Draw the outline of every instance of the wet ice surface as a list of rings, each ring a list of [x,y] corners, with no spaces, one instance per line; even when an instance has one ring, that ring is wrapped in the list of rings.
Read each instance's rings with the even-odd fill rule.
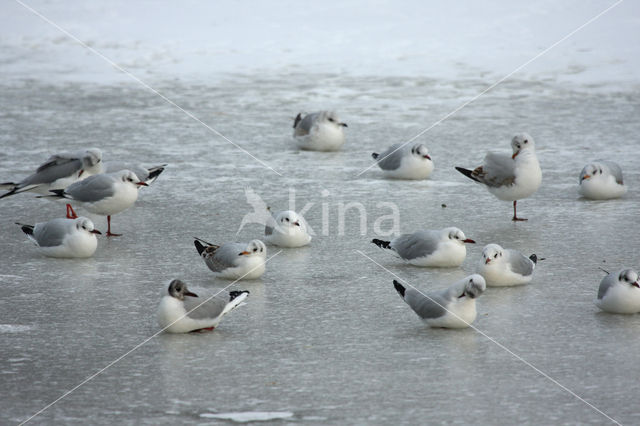
[[[306,218],[317,234],[308,248],[284,250],[270,261],[262,280],[236,283],[232,288],[251,290],[247,305],[232,312],[213,333],[156,336],[34,419],[35,423],[152,424],[223,422],[258,413],[275,415],[272,422],[334,424],[502,423],[603,423],[606,418],[516,358],[520,357],[616,420],[629,424],[640,423],[640,412],[632,397],[638,392],[640,315],[620,316],[600,313],[593,303],[604,268],[639,267],[637,244],[639,235],[637,158],[640,153],[638,91],[590,94],[588,87],[567,87],[532,81],[508,81],[418,139],[428,146],[436,167],[430,181],[385,181],[375,167],[359,175],[371,162],[370,153],[412,137],[486,87],[483,81],[467,80],[453,82],[414,78],[356,78],[331,75],[268,74],[231,77],[216,85],[194,85],[177,80],[153,83],[158,90],[273,168],[279,176],[154,95],[134,85],[45,84],[29,80],[0,88],[0,124],[2,180],[24,177],[52,152],[99,146],[106,160],[138,161],[150,165],[170,163],[154,186],[143,189],[136,207],[114,217],[112,225],[124,237],[101,241],[93,259],[59,260],[41,257],[13,222],[33,223],[64,215],[64,206],[23,194],[1,200],[0,295],[1,423],[21,422],[156,333],[155,309],[171,278],[179,277],[194,286],[221,289],[230,282],[215,280],[193,248],[193,235],[214,242],[233,241],[244,214],[252,211],[243,193],[250,186],[274,209],[288,208],[291,195],[300,209],[310,202]],[[547,258],[538,265],[532,285],[488,290],[478,301],[478,330],[427,329],[397,295],[392,285],[393,273],[422,290],[440,289],[475,270],[483,245],[492,242]],[[526,130],[536,139],[544,184],[532,198],[520,202],[519,214],[530,221],[512,224],[511,207],[453,170],[453,165],[475,167],[488,149],[507,151],[512,134]],[[371,244],[376,218],[392,213],[384,201],[399,206],[401,232],[457,226],[476,242],[461,268],[439,270],[406,266]],[[336,109],[349,125],[344,151],[336,153],[297,152],[289,140],[294,114],[327,105]],[[578,200],[577,179],[582,166],[598,157],[620,162],[630,189],[625,199],[602,202]],[[341,234],[339,208],[350,202],[362,203],[368,216],[363,231],[356,208],[346,211]],[[237,235],[243,242],[261,235],[261,226],[251,223]],[[97,217],[97,228],[104,231],[107,220]],[[380,224],[383,231],[390,229],[391,220]],[[362,255],[378,261],[389,273]]]

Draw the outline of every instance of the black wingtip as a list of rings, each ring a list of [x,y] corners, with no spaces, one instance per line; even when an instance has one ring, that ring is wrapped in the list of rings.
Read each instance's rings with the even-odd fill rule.
[[[374,152],[374,153],[371,154],[372,158],[376,160],[378,159],[379,155],[379,154]]]
[[[467,177],[475,181],[479,181],[472,175],[473,171],[471,170],[460,167],[455,167],[455,169]]]
[[[532,254],[529,258],[534,264],[537,264],[538,259],[536,254]]]
[[[385,249],[391,249],[390,242],[391,241],[386,241],[378,239],[373,239],[372,242],[373,243],[379,247]]]
[[[295,129],[300,121],[302,120],[302,116],[301,113],[298,113],[294,120],[293,128]]]
[[[403,299],[405,295],[405,287],[396,280],[393,280],[394,287],[398,293]]]
[[[233,291],[229,292],[230,299],[229,300],[230,302],[244,293],[249,294],[251,293],[247,290],[243,290],[241,291]]]
[[[54,197],[65,198],[64,191],[66,190],[62,189],[56,189],[52,190],[48,190],[54,195],[49,195],[49,197]]]
[[[17,190],[17,188],[14,188],[9,191],[1,195],[0,194],[0,199],[10,196],[15,194]]]
[[[27,225],[16,222],[15,224],[19,225],[24,233],[28,235],[33,235],[34,226],[30,225]]]
[[[194,240],[194,244],[197,250],[200,255],[202,254],[206,247],[200,241],[196,240]]]
[[[149,173],[147,180],[157,179],[156,178],[166,169],[162,166],[157,168],[156,169]]]

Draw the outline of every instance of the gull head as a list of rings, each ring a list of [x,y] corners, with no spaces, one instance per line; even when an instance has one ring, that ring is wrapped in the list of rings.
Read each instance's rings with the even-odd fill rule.
[[[500,260],[503,255],[503,248],[497,244],[489,244],[484,247],[482,253],[483,258],[485,264],[489,264],[492,262],[496,262]]]
[[[197,295],[189,291],[187,287],[186,283],[185,283],[178,279],[173,279],[170,283],[168,290],[170,296],[182,301],[187,296],[194,297],[198,297]]]
[[[529,134],[525,133],[521,133],[514,136],[511,142],[511,145],[513,152],[512,158],[516,158],[521,152],[527,149],[534,151],[535,149],[535,143],[533,139]]]

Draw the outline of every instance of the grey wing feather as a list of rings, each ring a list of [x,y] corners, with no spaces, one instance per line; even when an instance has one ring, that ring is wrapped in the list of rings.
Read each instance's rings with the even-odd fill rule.
[[[275,227],[277,225],[275,219],[280,212],[275,212],[277,213],[272,213],[270,218],[267,219],[265,226],[265,235],[270,236],[268,235],[272,235]]]
[[[100,174],[96,175],[93,175],[83,180],[76,182],[68,187],[63,193],[70,195],[70,197],[76,200],[84,202],[95,202],[114,195],[115,191],[114,186],[114,179],[112,176],[105,174]]]
[[[532,274],[534,269],[534,263],[528,258],[519,252],[514,250],[506,250],[508,256],[508,260],[511,270],[514,272],[524,276],[528,276]]]
[[[206,299],[212,296],[207,296],[193,297],[187,296],[184,300],[184,307],[188,313],[187,317],[194,319],[211,319],[215,318],[221,314],[228,302],[218,297],[213,297],[204,303]],[[189,313],[194,307],[196,309]],[[198,307],[197,306],[202,303],[204,304]]]
[[[615,282],[616,282],[617,278],[614,274],[609,274],[602,280],[599,287],[598,292],[597,298],[602,299],[610,287],[612,287]]]
[[[402,144],[394,144],[389,148],[385,151],[379,155],[380,160],[378,162],[379,167],[384,170],[395,170],[399,168],[403,157],[406,150],[402,146]]]
[[[421,231],[411,234],[404,234],[395,239],[391,243],[391,247],[404,259],[410,260],[413,259],[427,256],[433,253],[437,249],[439,240],[433,232],[429,231]]]
[[[319,115],[319,113],[313,113],[307,115],[303,118],[295,129],[295,136],[303,136],[309,134],[310,131],[314,123]]]
[[[220,272],[226,269],[237,266],[235,262],[241,252],[245,250],[245,245],[240,243],[227,243],[214,250],[206,249],[204,258],[207,265],[213,272]]]
[[[481,182],[491,187],[497,187],[514,184],[515,178],[515,162],[511,156],[497,153],[489,152],[485,157],[483,165],[475,170],[474,175],[477,171],[477,176]]]
[[[420,317],[426,319],[437,318],[443,316],[446,312],[443,306],[445,306],[446,302],[440,294],[429,294],[429,297],[425,296],[415,289],[411,288],[406,288],[404,300]]]
[[[623,184],[623,176],[621,167],[616,163],[609,161],[603,160],[598,161],[603,164],[608,168],[611,173],[615,178],[617,183],[621,185]]]
[[[82,168],[82,162],[77,158],[67,158],[59,156],[52,156],[48,161],[39,166],[36,172],[23,180],[17,186],[21,188],[30,185],[35,185],[53,182],[58,179],[67,177],[79,172]]]
[[[35,224],[33,235],[40,247],[52,247],[60,245],[67,234],[70,227],[74,223],[66,219],[58,218],[59,219],[54,219],[48,222]]]

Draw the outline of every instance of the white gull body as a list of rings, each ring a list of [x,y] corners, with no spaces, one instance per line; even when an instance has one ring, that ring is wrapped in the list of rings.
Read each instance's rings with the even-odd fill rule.
[[[433,171],[434,165],[426,146],[422,144],[408,145],[398,144],[394,144],[382,153],[373,153],[372,156],[387,177],[397,179],[419,180],[426,179]]]
[[[289,248],[300,247],[307,245],[311,242],[312,237],[308,234],[308,227],[303,217],[294,211],[282,211],[274,214],[272,222],[268,223],[265,227],[265,241],[270,244],[281,247],[285,247]]]
[[[477,318],[476,299],[486,290],[486,284],[484,278],[477,274],[473,274],[455,283],[445,290],[429,293],[423,293],[414,288],[407,288],[394,279],[394,286],[399,295],[424,322],[431,327],[454,328],[467,328]]]
[[[259,240],[253,240],[248,243],[235,243],[231,242],[220,245],[212,244],[200,239],[195,239],[194,244],[199,254],[209,269],[217,276],[221,278],[236,280],[250,280],[259,278],[264,274],[267,250],[265,244]]]
[[[44,255],[49,257],[64,258],[85,258],[90,257],[95,253],[97,246],[97,240],[96,235],[101,233],[94,229],[94,224],[90,219],[83,217],[79,217],[75,219],[57,218],[47,222],[37,223],[35,226],[20,224],[24,233],[38,246],[38,250]]]
[[[220,322],[225,315],[237,307],[242,305],[250,293],[246,291],[231,291],[227,300],[217,296],[199,296],[189,291],[185,283],[179,280],[174,280],[169,285],[168,294],[161,299],[157,312],[158,325],[165,331],[169,333],[184,333],[202,330],[213,330]]]
[[[627,314],[640,313],[640,282],[638,273],[632,269],[622,269],[622,270],[609,274],[603,278],[599,286],[597,298],[595,302],[596,306],[604,311],[612,313]]]
[[[427,267],[453,267],[460,266],[466,257],[466,243],[475,243],[473,240],[466,238],[465,234],[459,229],[455,227],[451,227],[441,230],[430,230],[420,231],[410,234],[404,234],[390,241],[386,241],[375,239],[372,242],[382,248],[390,250],[398,256],[413,265]]]
[[[532,279],[536,263],[533,259],[537,259],[534,255],[527,257],[518,251],[510,249],[505,249],[497,244],[490,244],[483,247],[482,257],[479,264],[478,273],[485,278],[487,286],[514,286],[529,283]]]
[[[599,160],[585,166],[580,173],[578,193],[585,198],[595,200],[602,200],[619,198],[627,192],[627,187],[624,185],[622,171],[619,165],[613,162],[603,160]]]
[[[294,122],[294,129],[293,136],[297,146],[301,149],[305,150],[324,151],[335,151],[340,149],[345,142],[344,127],[348,127],[346,123],[341,122],[336,114],[330,111],[322,111],[309,114],[303,117],[299,112]]]

